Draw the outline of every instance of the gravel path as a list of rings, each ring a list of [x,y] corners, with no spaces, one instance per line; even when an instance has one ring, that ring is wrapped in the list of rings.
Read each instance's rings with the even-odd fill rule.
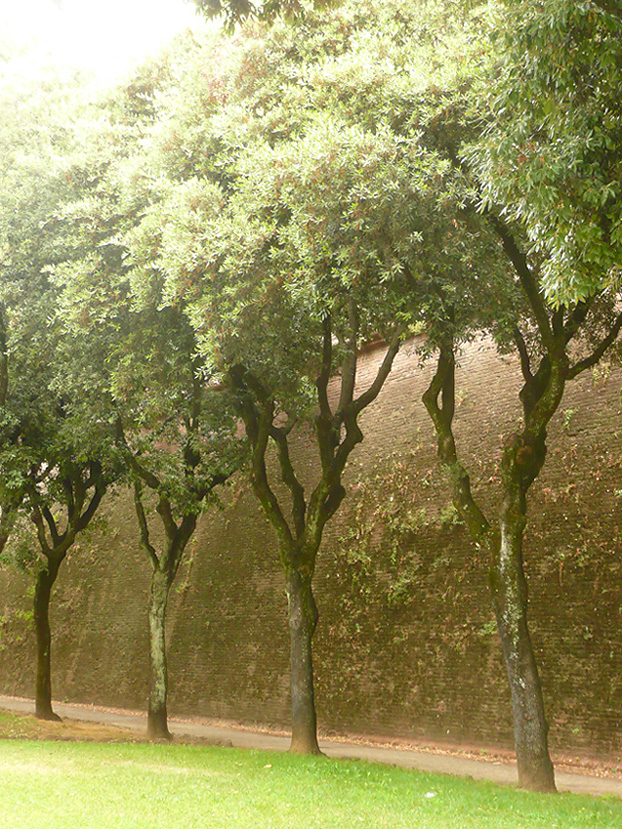
[[[361,759],[437,773],[450,774],[509,785],[517,785],[516,764],[496,760],[476,759],[408,748],[393,748],[361,742],[350,742],[339,739],[320,739],[321,750],[329,757]],[[169,727],[173,735],[206,739],[211,742],[243,748],[286,751],[289,745],[289,737],[281,732],[255,730],[237,725],[197,719],[170,718]],[[54,709],[63,719],[104,724],[137,731],[146,730],[146,717],[143,713],[88,705],[54,703]],[[558,790],[583,794],[622,796],[622,779],[601,777],[558,771],[556,775]],[[0,696],[0,709],[23,713],[34,714],[34,701],[23,698]]]

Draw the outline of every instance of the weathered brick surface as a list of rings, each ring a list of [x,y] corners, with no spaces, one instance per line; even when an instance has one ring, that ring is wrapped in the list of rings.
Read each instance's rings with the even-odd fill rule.
[[[326,533],[316,579],[320,621],[316,638],[317,699],[321,727],[389,735],[511,743],[509,695],[486,586],[486,561],[454,519],[446,480],[437,463],[433,432],[420,400],[431,369],[419,369],[413,344],[400,355],[384,392],[363,418],[364,442],[355,451],[347,473],[348,498]],[[618,751],[622,733],[622,498],[622,426],[620,422],[620,371],[585,376],[570,387],[551,430],[546,467],[530,496],[525,562],[529,580],[531,628],[543,678],[554,750]],[[226,495],[228,508],[210,515],[202,523],[174,586],[169,616],[171,711],[286,725],[288,720],[288,647],[285,599],[273,533],[242,481]],[[144,708],[147,694],[146,611],[149,565],[138,550],[131,506],[122,496],[108,508],[112,519],[107,533],[79,546],[61,572],[53,606],[55,697]],[[456,434],[478,495],[492,517],[499,497],[496,468],[503,441],[519,418],[517,370],[511,360],[499,358],[484,340],[467,347],[459,365]],[[0,693],[32,693],[34,642],[27,618],[29,585],[23,577],[0,572]],[[294,459],[312,482],[315,468],[310,439],[301,435]],[[365,356],[358,382],[368,382],[382,354],[373,350]]]

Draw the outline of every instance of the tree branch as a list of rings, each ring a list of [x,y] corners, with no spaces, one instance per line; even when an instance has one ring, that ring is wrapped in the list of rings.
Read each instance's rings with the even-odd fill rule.
[[[562,334],[564,327],[564,308],[565,307],[561,306],[555,309],[552,316],[551,321],[553,333],[556,337]]]
[[[290,491],[292,499],[292,516],[296,537],[300,539],[304,531],[305,525],[306,503],[304,495],[304,488],[297,479],[290,456],[287,435],[279,428],[273,426],[270,430],[270,435],[275,442],[281,470],[281,478]]]
[[[74,474],[73,479],[69,476],[65,477],[62,482],[63,489],[65,493],[68,519],[69,522],[76,513],[76,504],[74,494],[79,494],[79,490],[81,483]],[[80,510],[83,497],[77,505],[78,512]]]
[[[348,321],[350,330],[347,338],[346,345],[347,351],[342,363],[341,374],[341,389],[339,402],[335,418],[340,419],[347,406],[352,402],[353,398],[356,379],[357,361],[357,342],[359,323],[358,310],[353,299],[350,298],[348,302]]]
[[[454,504],[465,521],[473,541],[479,541],[490,529],[490,524],[472,495],[470,484],[470,476],[458,458],[452,427],[455,403],[455,360],[452,341],[440,346],[436,370],[422,399],[434,425],[437,436],[439,458],[449,471],[452,484]]]
[[[103,475],[100,470],[99,475],[96,480],[94,492],[91,498],[88,506],[86,510],[82,512],[75,524],[75,533],[79,532],[85,529],[91,521],[107,489],[106,483]]]
[[[622,311],[617,317],[613,326],[594,351],[590,355],[569,368],[568,373],[568,379],[573,379],[587,369],[597,364],[605,353],[613,344],[616,340],[622,328]]]
[[[170,547],[169,553],[167,557],[168,571],[167,571],[169,583],[171,585],[177,574],[183,555],[184,550],[196,527],[197,521],[197,516],[193,514],[184,516],[174,539]]]
[[[585,320],[587,316],[595,296],[591,297],[578,303],[569,315],[563,331],[566,346],[571,341]]]
[[[116,442],[123,452],[132,472],[146,483],[149,488],[155,491],[159,489],[161,483],[157,476],[143,466],[139,461],[127,441],[120,416],[116,424]]]
[[[63,534],[59,532],[56,523],[53,513],[47,505],[44,505],[40,510],[41,513],[49,529],[52,545],[55,548],[59,544],[62,539]]]
[[[353,407],[354,411],[357,415],[375,400],[380,392],[391,370],[395,358],[399,350],[402,338],[406,329],[406,325],[399,325],[394,332],[380,367],[374,380],[367,390],[358,397],[353,403]]]
[[[533,380],[533,375],[531,369],[529,354],[525,341],[519,328],[515,327],[513,330],[513,338],[520,357],[521,370],[523,375],[524,380],[528,383]]]
[[[31,517],[36,529],[40,547],[45,556],[49,559],[53,557],[53,550],[48,543],[46,535],[43,516],[40,508],[36,505],[32,508]]]
[[[146,552],[151,562],[154,571],[159,570],[160,562],[155,548],[150,542],[150,535],[144,507],[142,501],[142,486],[139,480],[135,478],[134,483],[134,501],[135,511],[139,528],[139,533],[141,545]]]
[[[332,324],[330,314],[327,314],[322,321],[323,335],[323,345],[321,369],[316,381],[316,387],[318,395],[318,400],[320,412],[320,416],[328,421],[332,420],[332,413],[328,399],[327,388],[331,377],[332,367]]]
[[[497,215],[487,210],[486,215],[493,228],[501,240],[506,254],[514,266],[524,291],[531,307],[544,344],[546,348],[551,348],[554,338],[547,308],[538,286],[538,282],[528,264],[525,254],[519,247],[512,233],[506,224]]]
[[[172,540],[177,532],[178,528],[173,516],[170,500],[168,497],[161,493],[160,495],[156,510],[160,516],[168,539]]]
[[[236,395],[239,413],[244,423],[247,436],[251,445],[251,481],[253,489],[280,541],[279,548],[282,554],[293,549],[293,535],[268,480],[265,458],[271,430],[274,424],[274,401],[268,398],[261,385],[241,364],[229,370],[228,380]],[[250,395],[255,395],[261,407],[258,411]],[[289,560],[286,565],[292,565]]]

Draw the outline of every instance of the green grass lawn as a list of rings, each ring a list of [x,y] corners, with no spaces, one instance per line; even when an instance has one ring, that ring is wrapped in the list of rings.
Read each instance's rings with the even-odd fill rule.
[[[356,761],[340,761],[202,746],[37,741],[0,739],[0,828],[5,829],[167,829],[277,829],[328,829],[332,827],[386,827],[444,829],[543,827],[547,829],[622,828],[622,800],[572,795],[538,795],[452,777],[439,776]]]

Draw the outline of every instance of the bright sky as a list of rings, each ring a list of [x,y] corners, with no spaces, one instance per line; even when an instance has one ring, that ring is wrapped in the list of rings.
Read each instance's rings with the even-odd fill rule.
[[[0,0],[0,36],[2,40],[21,44],[37,39],[37,57],[19,63],[17,71],[26,74],[36,73],[35,67],[46,53],[51,55],[55,62],[64,63],[90,70],[104,83],[111,82],[149,54],[156,53],[170,38],[190,25],[199,25],[192,3],[187,0]]]

